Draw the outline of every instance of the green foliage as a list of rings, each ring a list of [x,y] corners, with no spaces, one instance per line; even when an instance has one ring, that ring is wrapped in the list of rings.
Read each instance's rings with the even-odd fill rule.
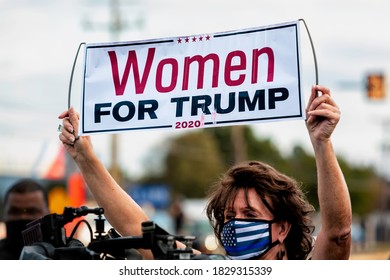
[[[315,159],[313,155],[309,154],[300,146],[294,146],[291,155],[288,157],[286,159],[287,164],[279,169],[279,170],[292,177],[297,181],[302,183],[302,187],[307,196],[308,200],[312,203],[317,210],[319,206],[318,204],[317,189],[317,171],[316,166]]]
[[[284,160],[280,153],[278,149],[272,142],[270,139],[260,139],[256,138],[249,126],[244,126],[243,132],[246,143],[246,158],[249,160],[261,160],[267,162],[272,165],[281,165],[285,164]],[[214,137],[218,144],[219,152],[222,158],[226,168],[230,166],[235,163],[234,152],[234,147],[232,141],[232,127],[219,127],[207,129],[204,131]]]
[[[382,178],[378,176],[372,167],[353,166],[340,157],[339,162],[344,174],[349,189],[354,213],[361,215],[377,210],[386,206],[381,204],[383,200],[389,199],[386,195],[386,189],[388,186]]]
[[[166,169],[165,176],[165,182],[173,188],[174,193],[183,194],[187,197],[195,198],[200,197],[204,197],[209,186],[215,182],[224,169],[215,139],[208,134],[203,130],[195,130],[197,131],[185,134],[177,138],[172,141],[165,160]]]
[[[210,185],[214,183],[222,173],[236,161],[231,127],[219,127],[193,131],[169,140],[168,150],[162,160],[163,168],[159,167],[160,173],[152,172],[142,181],[159,181],[170,185],[174,193],[182,194],[187,197],[193,198],[205,196]],[[259,160],[267,163],[284,173],[294,178],[301,183],[309,201],[318,209],[317,184],[317,173],[315,159],[312,152],[308,152],[302,147],[298,145],[292,147],[291,154],[283,156],[277,146],[269,139],[256,137],[249,126],[245,126],[242,131],[245,141],[245,157],[249,160]],[[353,212],[360,215],[373,211],[381,205],[386,205],[388,198],[384,197],[386,185],[371,167],[354,166],[339,156],[339,161],[349,188]]]

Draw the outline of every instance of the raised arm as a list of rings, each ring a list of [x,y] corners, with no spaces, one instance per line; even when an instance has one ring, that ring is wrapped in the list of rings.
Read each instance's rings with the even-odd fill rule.
[[[77,114],[72,107],[67,111],[62,113],[59,118],[63,120],[63,127],[59,138],[65,146],[67,151],[72,157],[80,169],[85,181],[99,206],[104,208],[105,212],[105,216],[111,225],[123,236],[139,236],[142,234],[141,227],[141,223],[149,219],[143,210],[116,182],[94,152],[90,137],[86,136],[78,137],[78,129],[79,119]],[[140,250],[144,258],[150,259],[153,256],[149,250]]]
[[[313,259],[348,259],[350,254],[352,213],[349,193],[348,188],[334,151],[331,139],[331,136],[340,118],[340,112],[338,107],[331,97],[329,89],[319,86],[313,86],[311,96],[307,108],[307,117],[306,124],[314,150],[317,165],[318,187],[318,194],[321,217],[321,228],[315,243],[312,256]],[[317,96],[317,92],[321,93]]]
[[[123,236],[139,236],[142,234],[141,223],[150,219],[143,210],[117,183],[99,159],[95,153],[89,136],[78,137],[79,118],[73,107],[68,110],[59,115],[59,119],[63,119],[63,126],[59,138],[65,146],[67,151],[75,161],[79,168],[87,185],[99,206],[104,208],[105,216],[110,224]],[[150,250],[139,250],[144,259],[152,259],[153,256]],[[186,246],[183,243],[177,242],[178,249]],[[201,254],[196,250],[192,251],[196,254]]]

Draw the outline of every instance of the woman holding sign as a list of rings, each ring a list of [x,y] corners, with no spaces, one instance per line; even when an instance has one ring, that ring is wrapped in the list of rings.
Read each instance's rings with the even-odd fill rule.
[[[230,259],[348,259],[350,254],[352,213],[348,189],[332,146],[331,136],[340,118],[340,111],[330,94],[329,89],[321,86],[314,86],[307,107],[307,117],[306,124],[315,154],[318,180],[318,194],[322,226],[315,240],[312,235],[313,229],[309,215],[315,210],[308,202],[298,184],[295,180],[279,172],[267,164],[256,161],[241,163],[232,167],[212,189],[207,209],[208,216],[214,227],[214,232]],[[99,205],[105,209],[105,216],[112,226],[124,236],[141,236],[141,223],[150,220],[141,207],[120,187],[94,153],[90,138],[87,136],[79,137],[77,133],[79,125],[78,114],[72,108],[58,116],[64,121],[59,138],[79,167],[87,184]],[[140,251],[144,258],[153,258],[152,253],[147,250]],[[244,237],[241,232],[246,232]]]

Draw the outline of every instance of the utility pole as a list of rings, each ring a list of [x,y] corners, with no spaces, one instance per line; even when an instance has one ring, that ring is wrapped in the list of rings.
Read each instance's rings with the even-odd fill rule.
[[[110,0],[110,13],[111,17],[110,22],[110,32],[112,41],[119,41],[120,34],[123,28],[123,24],[121,16],[119,9],[119,0]],[[119,138],[118,134],[114,133],[115,134],[111,134],[111,141],[110,146],[111,144],[111,165],[109,170],[114,179],[121,185],[122,180],[121,171],[119,166],[118,157],[118,146]]]
[[[108,29],[111,41],[116,42],[120,40],[120,36],[123,30],[135,27],[137,29],[141,29],[144,21],[143,13],[140,9],[140,1],[136,0],[108,0],[108,3],[104,3],[109,5],[109,22],[101,24],[97,23],[92,23],[86,18],[83,19],[85,27],[91,29],[97,26],[103,27],[104,29]],[[110,158],[111,164],[109,168],[110,173],[117,182],[121,184],[123,179],[119,165],[118,157],[119,145],[119,134],[110,134],[110,149],[111,153]],[[127,2],[129,13],[126,12],[127,19],[123,19],[121,11],[125,10],[125,5],[120,5],[125,3],[123,2]],[[88,11],[91,7],[94,11],[93,7],[89,6]],[[93,6],[92,1],[88,1],[92,4]],[[95,13],[93,17],[96,17]]]
[[[383,139],[381,145],[381,157],[380,170],[383,177],[385,177],[388,182],[390,182],[390,119],[385,119],[382,124],[383,134]]]
[[[247,146],[244,133],[244,129],[245,127],[241,125],[231,126],[231,139],[233,144],[234,158],[235,163],[238,163],[247,160]]]

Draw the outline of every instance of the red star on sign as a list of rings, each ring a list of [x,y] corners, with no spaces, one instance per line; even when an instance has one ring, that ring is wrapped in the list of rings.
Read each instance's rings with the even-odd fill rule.
[[[180,37],[177,41],[179,44],[182,43],[182,39]]]
[[[185,38],[185,42],[188,43],[189,42],[189,38],[187,38],[189,37]]]

